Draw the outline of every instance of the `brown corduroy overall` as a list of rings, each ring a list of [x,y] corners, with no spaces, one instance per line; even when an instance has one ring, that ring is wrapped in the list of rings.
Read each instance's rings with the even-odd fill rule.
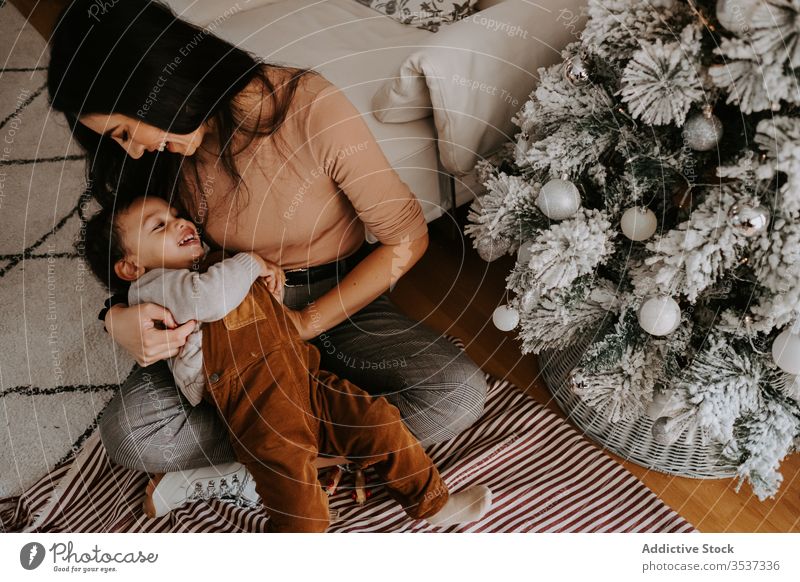
[[[343,456],[362,467],[373,466],[390,493],[412,518],[423,518],[437,513],[448,499],[448,491],[438,471],[420,444],[403,423],[398,410],[383,397],[373,397],[345,379],[319,369],[320,353],[316,347],[300,338],[293,323],[285,314],[286,308],[269,293],[260,278],[253,286],[243,302],[223,319],[203,326],[202,347],[207,383],[203,398],[215,406],[226,424],[238,460],[246,466],[255,479],[256,489],[270,516],[269,528],[278,532],[323,532],[329,525],[328,499],[319,482],[314,462],[318,455]]]

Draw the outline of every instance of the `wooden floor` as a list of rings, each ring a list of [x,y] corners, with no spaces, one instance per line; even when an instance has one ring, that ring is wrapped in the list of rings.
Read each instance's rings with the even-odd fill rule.
[[[398,284],[391,295],[394,302],[411,316],[442,332],[458,336],[465,341],[469,355],[485,370],[497,377],[507,379],[564,417],[539,378],[536,357],[529,355],[523,356],[513,332],[503,334],[491,324],[491,314],[497,305],[504,303],[505,277],[513,264],[510,256],[488,264],[481,260],[462,236],[452,236],[452,222],[445,218],[431,224],[431,243],[425,256]],[[800,455],[795,454],[783,463],[784,484],[775,499],[760,503],[746,484],[737,495],[733,480],[694,480],[661,474],[618,459],[662,499],[703,532],[800,532]],[[29,15],[32,24],[45,38],[49,37],[58,11],[67,0],[11,0],[24,15]],[[465,213],[463,207],[458,214],[458,220],[463,226]]]

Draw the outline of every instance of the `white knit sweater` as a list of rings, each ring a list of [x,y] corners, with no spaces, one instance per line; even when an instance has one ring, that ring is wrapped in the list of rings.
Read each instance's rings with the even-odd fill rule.
[[[203,372],[202,339],[201,323],[222,319],[242,302],[261,271],[259,263],[248,253],[239,253],[233,257],[214,264],[204,273],[186,269],[169,269],[159,268],[148,271],[131,285],[128,295],[129,305],[144,303],[154,303],[169,309],[178,325],[195,319],[197,323],[178,355],[168,359],[176,384],[194,407],[202,400],[205,383]]]

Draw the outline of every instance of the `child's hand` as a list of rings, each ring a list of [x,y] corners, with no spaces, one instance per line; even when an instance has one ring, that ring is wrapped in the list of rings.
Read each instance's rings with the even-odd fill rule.
[[[279,303],[283,303],[286,277],[284,271],[280,267],[280,266],[270,261],[264,260],[264,265],[261,277],[266,281],[268,291],[277,299]]]
[[[279,265],[267,260],[252,252],[253,255],[261,265],[261,272],[260,276],[266,281],[268,291],[281,303],[283,303],[286,276],[284,272]]]

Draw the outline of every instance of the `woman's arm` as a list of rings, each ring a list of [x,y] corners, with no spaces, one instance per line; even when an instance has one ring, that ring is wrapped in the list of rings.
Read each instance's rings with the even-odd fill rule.
[[[294,322],[302,339],[312,339],[341,322],[367,305],[388,289],[392,289],[398,279],[410,269],[424,254],[428,245],[428,235],[410,241],[389,245],[380,245],[362,260],[334,287],[301,310],[289,313],[296,318]]]
[[[298,312],[291,314],[302,338],[310,339],[329,329],[364,307],[389,288],[422,257],[428,245],[427,225],[419,202],[388,161],[358,110],[339,89],[325,80],[308,110],[306,138],[316,163],[347,197],[361,220],[381,244],[341,280],[338,285]]]
[[[119,304],[113,305],[106,313],[104,321],[105,327],[112,339],[130,354],[140,366],[148,366],[158,361],[177,355],[187,338],[194,328],[195,321],[189,321],[178,327],[168,309],[148,302],[131,307]]]

